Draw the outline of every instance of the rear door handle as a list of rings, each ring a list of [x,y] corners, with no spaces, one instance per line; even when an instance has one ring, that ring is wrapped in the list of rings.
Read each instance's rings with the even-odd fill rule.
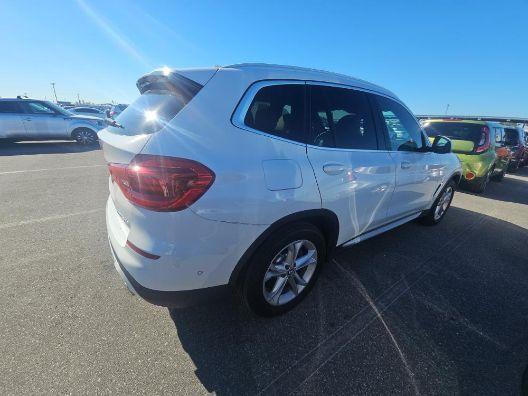
[[[30,118],[26,118],[25,121],[32,121],[32,119]]]
[[[411,166],[411,162],[407,161],[402,161],[401,164],[401,168],[404,169],[409,169]]]
[[[342,164],[334,163],[328,163],[330,164],[325,164],[323,167],[323,171],[329,175],[338,175],[344,172],[345,168],[346,167]]]

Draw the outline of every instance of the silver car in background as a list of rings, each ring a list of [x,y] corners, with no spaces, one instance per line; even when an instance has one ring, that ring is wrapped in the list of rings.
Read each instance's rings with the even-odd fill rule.
[[[49,101],[21,98],[0,98],[0,141],[47,140],[75,140],[81,144],[92,144],[97,141],[97,132],[106,126],[107,122],[99,118],[83,115],[76,115]]]
[[[106,112],[100,110],[92,107],[72,107],[74,108],[66,109],[70,112],[76,114],[74,115],[90,116],[98,118],[105,120],[107,117]]]

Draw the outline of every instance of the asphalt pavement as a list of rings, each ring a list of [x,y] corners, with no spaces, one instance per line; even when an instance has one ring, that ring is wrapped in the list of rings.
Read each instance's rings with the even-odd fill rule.
[[[411,223],[341,251],[326,265],[314,290],[292,313],[273,319],[261,319],[231,300],[183,310],[172,310],[151,305],[129,294],[115,272],[107,242],[104,213],[107,196],[107,170],[100,150],[67,143],[19,143],[0,146],[0,353],[0,394],[86,393],[149,394],[307,394],[519,394],[528,359],[528,167],[506,177],[501,183],[492,182],[483,196],[458,191],[444,221],[434,228]]]

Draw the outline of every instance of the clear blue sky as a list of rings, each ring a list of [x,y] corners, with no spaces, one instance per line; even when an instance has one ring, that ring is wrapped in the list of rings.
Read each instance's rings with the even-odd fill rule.
[[[67,0],[31,1],[0,0],[0,96],[7,97],[27,92],[30,96],[51,99],[50,81],[55,81],[59,100],[74,100],[78,92],[85,100],[129,102],[137,95],[135,83],[138,77],[152,69],[166,65],[173,67],[211,66],[253,61],[306,66],[344,73],[376,83],[394,91],[417,113],[443,113],[448,102],[451,113],[528,116],[528,2],[524,0],[480,1],[295,1],[124,1]]]

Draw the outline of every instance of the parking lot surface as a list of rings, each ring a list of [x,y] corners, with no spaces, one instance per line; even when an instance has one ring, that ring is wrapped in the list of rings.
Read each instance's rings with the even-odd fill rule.
[[[112,393],[251,394],[294,393],[519,394],[528,358],[528,168],[523,168],[500,183],[491,183],[483,196],[457,192],[453,205],[441,224],[433,228],[411,223],[341,251],[325,267],[318,284],[303,303],[287,315],[273,319],[260,319],[232,301],[173,311],[147,304],[128,293],[114,270],[106,237],[104,208],[107,197],[107,170],[100,150],[69,143],[18,143],[0,147],[0,270],[2,283],[0,301],[0,394],[43,393]]]

